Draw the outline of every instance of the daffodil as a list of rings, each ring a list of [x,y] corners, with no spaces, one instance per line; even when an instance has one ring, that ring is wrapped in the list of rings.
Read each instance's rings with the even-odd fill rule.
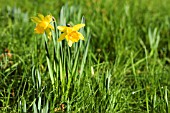
[[[50,23],[52,20],[52,15],[48,15],[44,17],[44,15],[40,14],[38,14],[38,17],[32,17],[31,20],[36,23],[36,25],[35,30],[34,28],[35,33],[39,34],[43,34],[45,32],[47,35],[50,40],[52,34],[51,31],[52,30],[54,30],[54,28]]]
[[[62,26],[58,26],[57,28],[62,32],[63,32],[60,36],[58,40],[59,41],[64,40],[62,39],[66,39],[68,43],[69,46],[71,47],[74,42],[78,42],[80,39],[83,40],[84,40],[84,38],[82,34],[78,32],[79,29],[85,26],[85,24],[78,24],[72,27]]]

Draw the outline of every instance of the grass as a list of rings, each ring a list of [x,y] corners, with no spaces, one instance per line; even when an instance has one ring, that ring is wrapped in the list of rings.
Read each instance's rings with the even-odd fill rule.
[[[126,112],[143,113],[147,113],[151,112],[156,113],[168,113],[170,108],[168,103],[170,99],[169,94],[170,82],[170,39],[170,0],[164,0],[162,1],[158,0],[152,1],[144,0],[140,1],[128,0],[123,1],[101,0],[98,1],[94,0],[89,1],[81,0],[66,1],[66,0],[45,2],[41,0],[36,1],[30,0],[24,0],[22,4],[20,1],[2,0],[0,6],[0,18],[1,22],[0,31],[0,85],[0,112],[8,113],[19,112],[41,113],[56,112],[109,112],[122,113]],[[80,23],[86,23],[85,28],[79,31],[85,36],[85,41],[80,41],[76,43],[70,48],[65,40],[58,44],[57,39],[61,33],[57,30],[53,33],[53,39],[45,42],[46,36],[34,34],[33,30],[35,26],[29,19],[38,13],[47,14],[52,14],[56,19],[55,25],[64,25],[67,23],[74,25]]]

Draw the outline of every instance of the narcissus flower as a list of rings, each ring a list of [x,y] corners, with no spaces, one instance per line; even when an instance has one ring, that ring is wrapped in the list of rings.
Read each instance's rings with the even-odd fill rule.
[[[42,14],[38,14],[38,17],[32,17],[31,20],[36,23],[36,28],[34,29],[35,33],[39,34],[43,34],[45,32],[47,35],[50,40],[52,34],[51,31],[52,30],[54,30],[54,28],[50,23],[52,20],[52,15],[48,15],[44,17]]]
[[[79,29],[85,26],[85,24],[78,24],[72,27],[62,26],[58,26],[57,28],[62,32],[63,32],[60,36],[58,40],[59,41],[63,40],[65,37],[67,41],[69,46],[71,47],[74,42],[78,42],[80,40],[78,39],[84,40],[84,38],[82,34],[78,32]]]

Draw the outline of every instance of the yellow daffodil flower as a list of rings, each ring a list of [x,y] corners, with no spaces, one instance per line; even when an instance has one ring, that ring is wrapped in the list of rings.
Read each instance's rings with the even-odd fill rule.
[[[84,38],[82,34],[78,32],[79,29],[85,26],[85,24],[78,24],[72,27],[62,26],[58,26],[57,28],[62,32],[63,32],[60,36],[58,40],[59,41],[63,40],[65,37],[67,41],[69,46],[71,47],[74,42],[78,42],[79,39],[84,40]]]
[[[38,14],[38,17],[32,17],[31,20],[36,23],[36,28],[34,29],[35,33],[39,34],[43,34],[45,32],[47,35],[50,40],[52,34],[51,31],[52,30],[54,30],[54,28],[50,23],[52,20],[52,15],[48,15],[44,17],[42,14]]]

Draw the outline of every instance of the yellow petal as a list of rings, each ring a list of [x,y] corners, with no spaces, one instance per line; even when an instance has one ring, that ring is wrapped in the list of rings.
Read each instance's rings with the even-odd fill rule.
[[[64,30],[68,28],[64,26],[58,26],[57,29],[58,29],[62,32],[66,31]]]
[[[72,27],[68,27],[67,26],[66,31],[68,34],[72,32],[73,31]]]
[[[69,38],[67,34],[65,37],[68,42]]]
[[[52,21],[52,16],[50,15],[48,15],[43,19],[49,23]]]
[[[46,28],[46,33],[49,39],[51,39],[51,36],[52,34],[49,28],[47,30]]]
[[[68,40],[71,40],[73,42],[78,42],[79,38],[80,40],[79,35],[77,31],[74,31],[72,32],[68,35],[68,37],[69,35]]]
[[[44,33],[44,29],[42,27],[38,26],[34,29],[35,31],[35,33],[39,34],[43,34]]]
[[[80,39],[83,40],[84,40],[84,37],[81,33],[77,32],[79,36]]]
[[[44,20],[44,16],[43,15],[39,13],[38,16],[39,18],[40,16],[41,20]]]
[[[66,33],[62,33],[64,34],[61,34],[58,40],[58,42],[64,39],[66,35]]]
[[[78,24],[74,26],[73,29],[75,31],[77,31],[81,28],[85,26],[85,24]]]
[[[43,26],[40,25],[42,24],[38,24],[34,30],[36,31],[34,32],[38,34],[42,34],[46,31],[45,30]]]
[[[37,17],[31,17],[31,20],[36,23],[40,23],[42,21]]]
[[[71,47],[73,43],[71,40],[68,40],[68,44],[70,48]]]
[[[38,24],[40,26],[44,28],[44,29],[48,29],[47,28],[49,24],[48,22],[44,21],[42,21],[42,22]]]
[[[50,29],[54,30],[54,27],[50,24],[49,23],[48,28],[52,28]]]

